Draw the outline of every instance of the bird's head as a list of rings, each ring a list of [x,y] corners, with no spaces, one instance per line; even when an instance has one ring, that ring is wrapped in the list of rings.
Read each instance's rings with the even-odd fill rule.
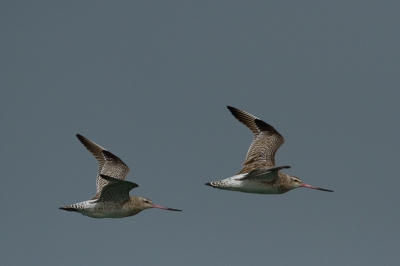
[[[170,208],[162,206],[155,204],[150,200],[146,198],[142,197],[139,197],[139,200],[141,204],[144,209],[152,208],[156,208],[165,210],[176,211],[181,211],[181,210]]]
[[[317,187],[304,183],[298,178],[294,176],[289,176],[290,180],[289,185],[290,183],[290,188],[292,189],[300,187],[304,187],[313,189],[325,191],[330,192],[334,192],[331,190],[325,189]]]

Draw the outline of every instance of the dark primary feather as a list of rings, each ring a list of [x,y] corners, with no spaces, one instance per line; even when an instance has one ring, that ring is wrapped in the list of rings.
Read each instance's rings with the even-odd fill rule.
[[[98,174],[100,173],[106,161],[103,155],[102,151],[106,149],[94,142],[90,140],[79,134],[76,135],[80,141],[86,148],[97,160],[99,164],[98,170]]]
[[[252,131],[254,135],[255,138],[260,132],[255,122],[256,119],[258,119],[257,117],[239,109],[235,108],[236,107],[227,106],[227,107],[232,114],[236,119],[242,123]]]

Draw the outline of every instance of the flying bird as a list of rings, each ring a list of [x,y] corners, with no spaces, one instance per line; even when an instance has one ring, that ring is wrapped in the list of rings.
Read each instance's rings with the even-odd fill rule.
[[[118,157],[113,154],[94,142],[86,138],[79,134],[76,135],[81,142],[94,156],[98,161],[99,164],[96,183],[97,191],[96,195],[90,200],[85,201],[61,207],[60,209],[68,211],[74,211],[93,218],[121,218],[135,215],[146,209],[155,208],[173,211],[182,211],[175,209],[169,208],[154,204],[151,200],[143,197],[128,195],[131,189],[138,187],[138,184],[124,180],[129,171],[129,167]]]
[[[220,189],[250,193],[267,194],[282,194],[299,187],[304,187],[323,191],[334,192],[331,190],[325,189],[309,185],[303,182],[297,177],[282,172],[279,170],[290,168],[290,166],[275,166],[275,155],[278,149],[284,142],[284,138],[275,128],[251,114],[230,106],[227,107],[234,117],[242,123],[252,131],[254,137],[249,149],[243,166],[239,173],[231,177],[218,181],[206,183],[205,185]]]

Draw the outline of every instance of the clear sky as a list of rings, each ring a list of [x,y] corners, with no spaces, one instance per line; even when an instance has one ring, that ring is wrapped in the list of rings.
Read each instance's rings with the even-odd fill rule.
[[[0,1],[1,168],[0,209],[0,261],[2,265],[294,265],[398,265],[400,261],[399,169],[400,93],[400,1]],[[291,165],[285,172],[300,177],[305,183],[336,191],[332,193],[300,188],[281,195],[261,195],[217,190],[203,184],[232,176],[240,170],[252,138],[251,132],[234,118],[227,109],[227,104],[242,109],[273,125],[285,138],[285,144],[277,151],[277,165]],[[120,157],[131,169],[126,180],[140,184],[130,194],[150,198],[155,203],[184,211],[174,212],[152,209],[125,219],[95,219],[57,209],[61,206],[89,199],[95,195],[96,160],[74,136],[80,133]]]

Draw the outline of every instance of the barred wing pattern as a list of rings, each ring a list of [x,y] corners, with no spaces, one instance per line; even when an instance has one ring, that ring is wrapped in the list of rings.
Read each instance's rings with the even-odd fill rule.
[[[109,182],[105,179],[100,177],[100,173],[117,179],[124,180],[129,171],[129,167],[118,157],[111,153],[101,146],[94,142],[86,138],[79,134],[76,135],[81,142],[93,155],[97,159],[99,164],[96,182],[97,194],[92,198],[95,199],[99,198],[102,188]]]
[[[280,146],[284,143],[284,139],[276,129],[267,123],[248,113],[233,107],[228,106],[228,108],[232,114],[237,119],[252,131],[254,135],[253,141],[250,146],[245,161],[241,170],[238,174],[242,174],[251,172],[253,170],[266,167],[271,167],[275,166],[275,155]]]
[[[124,180],[129,171],[129,168],[121,159],[110,152],[106,150],[102,151],[104,157],[106,160],[106,162],[101,171],[101,175],[102,174],[115,178],[122,180]]]

